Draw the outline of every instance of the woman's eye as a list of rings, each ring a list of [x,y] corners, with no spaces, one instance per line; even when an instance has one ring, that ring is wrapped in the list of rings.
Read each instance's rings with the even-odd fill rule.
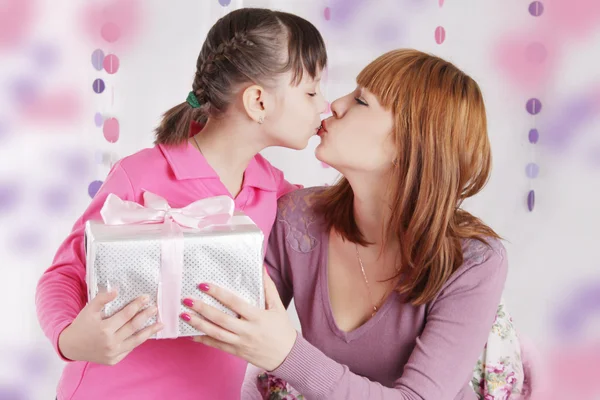
[[[367,106],[369,105],[360,99],[361,98],[355,97],[355,98],[356,102],[361,105]]]
[[[308,93],[309,96],[314,97],[316,95],[316,91],[315,93]]]

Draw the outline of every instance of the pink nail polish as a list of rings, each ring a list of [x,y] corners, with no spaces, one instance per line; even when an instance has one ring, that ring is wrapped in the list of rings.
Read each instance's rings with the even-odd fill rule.
[[[180,316],[184,321],[189,322],[191,320],[191,316],[190,315],[186,313],[182,313]]]
[[[188,298],[187,298],[183,300],[183,304],[188,307],[193,307],[194,303],[194,301]]]
[[[210,289],[209,285],[205,283],[203,283],[198,286],[201,291],[208,292]]]

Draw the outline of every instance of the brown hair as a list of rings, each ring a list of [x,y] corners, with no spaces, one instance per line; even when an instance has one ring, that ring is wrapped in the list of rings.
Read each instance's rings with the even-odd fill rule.
[[[218,20],[208,33],[197,60],[196,71],[192,87],[194,93],[200,104],[200,108],[192,108],[186,101],[166,111],[156,132],[156,143],[167,144],[178,144],[188,140],[191,121],[203,123],[210,117],[218,117],[224,113],[231,102],[234,91],[238,85],[251,82],[269,87],[275,77],[280,74],[292,71],[292,84],[296,85],[301,82],[305,71],[314,79],[320,70],[326,66],[327,57],[323,38],[315,27],[305,19],[292,14],[265,9],[243,8],[231,12]]]
[[[400,243],[400,282],[396,290],[405,295],[413,305],[425,304],[433,299],[450,276],[463,263],[462,240],[471,238],[486,243],[486,238],[500,238],[497,234],[480,220],[460,208],[462,202],[480,191],[487,183],[491,167],[491,156],[484,103],[480,89],[476,82],[451,63],[437,57],[414,50],[395,50],[382,55],[367,66],[357,77],[358,84],[373,93],[384,107],[392,112],[394,119],[393,137],[397,150],[390,186],[392,214],[384,238],[395,237]],[[324,217],[329,229],[334,229],[346,240],[363,245],[369,245],[355,223],[353,212],[353,193],[348,181],[343,177],[337,184],[325,190],[316,203],[316,208]]]

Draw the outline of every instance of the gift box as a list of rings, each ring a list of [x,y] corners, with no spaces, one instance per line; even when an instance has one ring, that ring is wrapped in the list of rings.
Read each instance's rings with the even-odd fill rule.
[[[104,307],[104,316],[109,318],[142,294],[150,295],[150,306],[155,305],[158,309],[157,316],[148,321],[146,327],[159,320],[166,326],[154,338],[171,338],[203,334],[180,319],[179,314],[191,311],[182,305],[182,299],[186,297],[199,298],[206,303],[231,315],[236,314],[197,288],[199,284],[204,282],[218,285],[233,292],[253,305],[264,309],[263,258],[263,233],[246,215],[234,212],[234,201],[225,195],[201,200],[180,209],[171,208],[163,198],[149,192],[144,192],[144,205],[122,200],[113,194],[109,195],[101,211],[102,221],[88,221],[85,230],[86,262],[86,278],[89,300],[93,299],[100,290],[118,289],[118,297]]]

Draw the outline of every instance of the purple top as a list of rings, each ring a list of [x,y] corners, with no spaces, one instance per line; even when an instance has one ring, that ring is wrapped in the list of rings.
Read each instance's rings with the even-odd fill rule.
[[[328,237],[322,219],[311,209],[311,198],[323,188],[310,188],[293,192],[280,199],[277,218],[270,237],[266,261],[269,273],[276,285],[286,308],[293,297],[301,325],[303,337],[299,336],[287,359],[272,374],[285,380],[309,400],[366,400],[424,400],[478,399],[469,383],[476,362],[484,347],[495,317],[507,274],[506,250],[498,240],[489,240],[490,247],[476,240],[466,240],[463,245],[464,263],[448,280],[434,300],[418,307],[403,302],[402,295],[393,292],[372,319],[351,332],[343,332],[336,325],[330,304],[327,281]],[[251,383],[246,379],[243,399],[255,396],[248,389]]]

